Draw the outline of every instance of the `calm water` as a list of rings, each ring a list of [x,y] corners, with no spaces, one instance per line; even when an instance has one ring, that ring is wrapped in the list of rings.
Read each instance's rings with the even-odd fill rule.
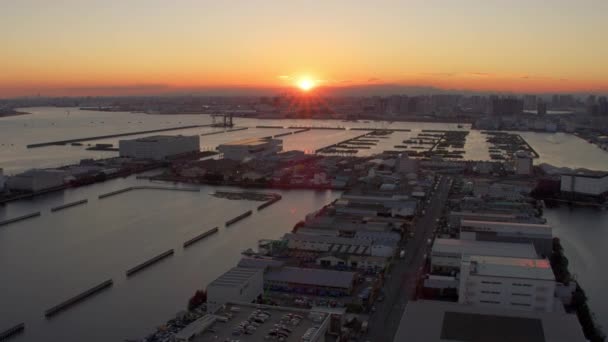
[[[49,195],[35,200],[12,203],[0,208],[0,219],[42,210],[42,216],[0,228],[0,271],[3,275],[0,296],[0,329],[25,321],[28,331],[15,341],[61,340],[66,341],[117,341],[144,336],[185,306],[190,295],[236,263],[242,250],[256,246],[258,238],[279,238],[307,213],[324,205],[338,196],[337,192],[282,191],[283,200],[243,221],[184,251],[180,247],[184,240],[257,206],[259,202],[231,201],[210,196],[215,188],[202,186],[200,193],[146,190],[127,193],[101,200],[96,199],[99,194],[129,186],[149,182],[129,177]],[[56,146],[26,150],[26,144],[56,140],[187,125],[211,123],[208,115],[156,115],[96,112],[50,108],[31,108],[32,115],[0,118],[0,167],[10,174],[34,167],[58,166],[85,158],[110,157],[118,153],[86,151],[83,146]],[[602,291],[608,277],[601,272],[608,264],[603,245],[607,243],[608,212],[580,210],[554,209],[546,211],[546,216],[562,240],[573,271],[586,289],[600,321],[608,327],[608,299]],[[608,153],[573,136],[562,134],[522,133],[528,141],[541,155],[540,161],[556,165],[608,170]],[[237,125],[252,127],[257,125],[370,127],[379,128],[410,128],[413,132],[397,132],[372,149],[360,151],[362,156],[389,149],[425,129],[457,129],[455,124],[370,122],[360,123],[333,121],[236,119]],[[308,152],[365,133],[360,131],[326,131],[316,130],[283,137],[285,150],[300,149]],[[42,318],[44,310],[77,293],[108,278],[114,278],[114,287],[49,320]],[[289,131],[289,129],[251,129],[201,137],[201,149],[212,149],[224,142],[251,137],[269,136]],[[471,130],[465,145],[466,159],[485,160],[489,158],[484,134]],[[171,247],[177,252],[174,256],[127,280],[124,275],[125,270]],[[49,212],[50,207],[85,198],[89,199],[89,204],[54,213]],[[219,130],[215,128],[204,127],[171,132],[166,134],[201,134]],[[116,144],[119,138],[87,142],[92,143],[106,142]]]

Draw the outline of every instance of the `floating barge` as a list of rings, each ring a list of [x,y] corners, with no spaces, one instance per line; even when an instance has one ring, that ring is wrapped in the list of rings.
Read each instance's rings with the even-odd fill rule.
[[[4,341],[18,334],[22,333],[25,329],[25,325],[24,323],[20,323],[8,329],[1,332],[0,333],[0,341]]]
[[[200,234],[184,242],[183,247],[186,248],[197,242],[202,240],[218,232],[219,228],[218,227],[214,227],[214,228]]]
[[[252,213],[252,211],[250,210],[230,220],[225,223],[226,226],[229,226],[251,215]]]
[[[88,203],[88,200],[86,199],[78,201],[70,203],[51,208],[51,212],[54,212],[59,211],[65,209],[83,204]]]
[[[154,257],[126,271],[127,278],[156,263],[174,254],[174,251],[175,250],[171,249]]]
[[[113,280],[109,279],[96,286],[89,289],[61,303],[49,309],[44,312],[45,317],[49,318],[70,307],[110,287],[113,285]]]
[[[34,213],[33,213],[17,217],[14,218],[1,221],[0,222],[0,226],[2,226],[17,222],[28,219],[40,216],[41,214],[40,212],[36,212]]]

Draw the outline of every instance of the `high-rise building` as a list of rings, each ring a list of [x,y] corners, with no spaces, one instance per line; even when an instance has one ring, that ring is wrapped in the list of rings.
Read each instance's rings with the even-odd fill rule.
[[[500,98],[492,100],[491,105],[491,111],[492,115],[496,116],[517,115],[522,114],[524,106],[522,100],[515,98]]]
[[[528,110],[532,110],[536,109],[537,105],[537,96],[535,95],[524,95],[523,98],[524,105],[524,109]]]
[[[536,110],[537,108],[537,114],[540,115],[545,115],[547,112],[547,105],[544,101],[540,100],[537,103]]]

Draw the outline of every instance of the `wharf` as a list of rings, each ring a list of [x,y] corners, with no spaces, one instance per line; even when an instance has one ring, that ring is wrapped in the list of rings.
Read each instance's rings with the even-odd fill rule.
[[[252,213],[252,211],[250,210],[232,219],[227,221],[224,225],[229,226],[251,215]]]

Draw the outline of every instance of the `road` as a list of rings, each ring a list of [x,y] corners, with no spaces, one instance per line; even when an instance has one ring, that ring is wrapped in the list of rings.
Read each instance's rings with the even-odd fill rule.
[[[440,217],[446,202],[451,184],[451,179],[444,176],[439,181],[437,187],[425,209],[425,215],[418,217],[414,225],[414,236],[407,242],[406,253],[404,259],[396,259],[390,275],[386,280],[384,288],[385,300],[381,303],[376,303],[376,311],[370,318],[368,335],[364,337],[363,341],[391,342],[396,332],[407,302],[415,297],[416,285],[425,262],[425,253],[429,252],[430,248],[427,244],[427,240],[433,237],[436,221]]]

